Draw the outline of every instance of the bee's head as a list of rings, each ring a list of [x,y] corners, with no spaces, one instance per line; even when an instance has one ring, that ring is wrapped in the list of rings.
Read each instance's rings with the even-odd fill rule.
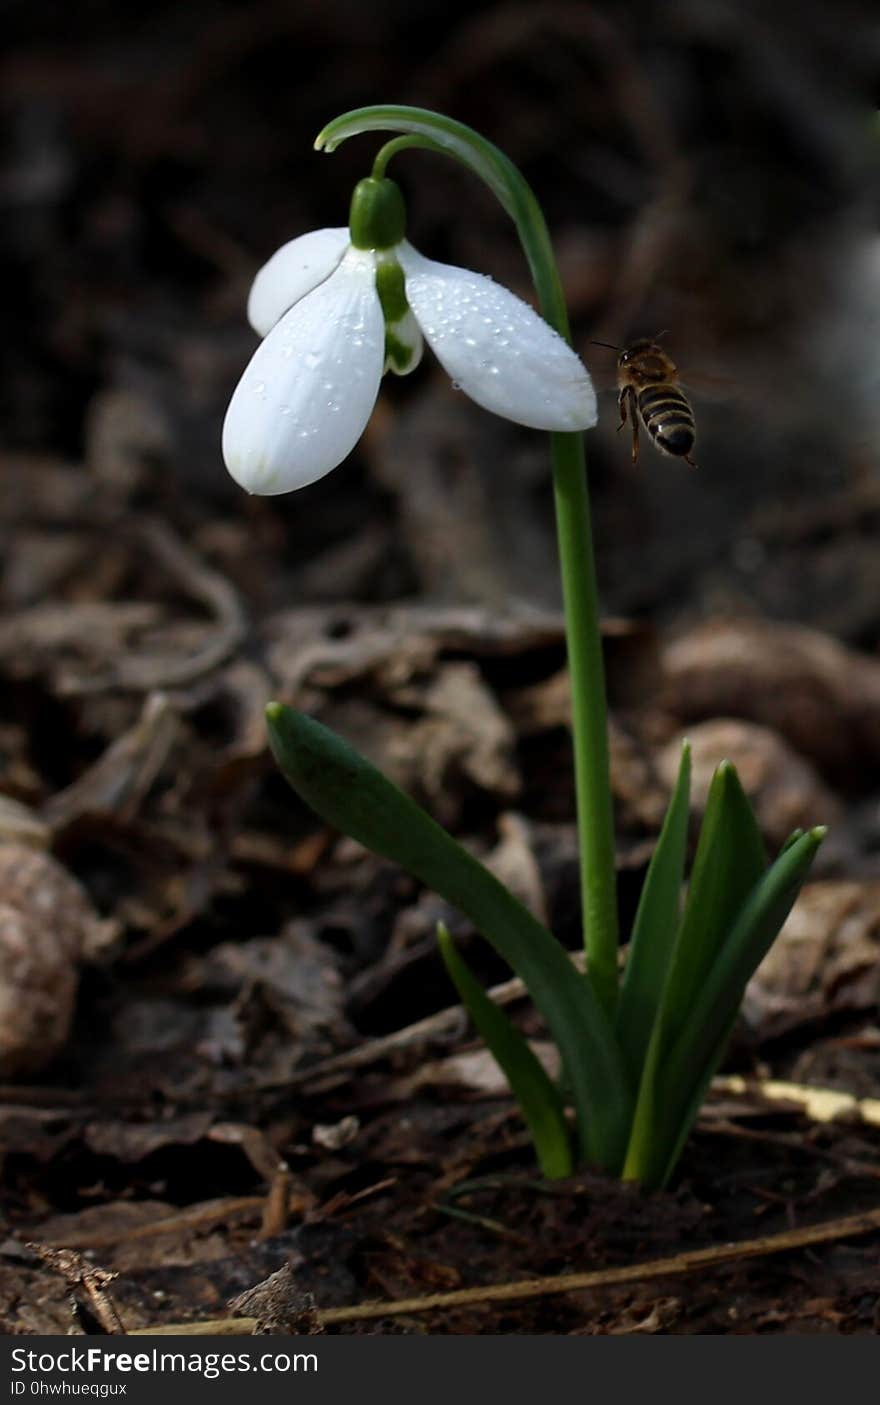
[[[633,342],[620,353],[617,364],[621,367],[628,365],[649,351],[656,349],[656,342],[650,338],[643,338]]]

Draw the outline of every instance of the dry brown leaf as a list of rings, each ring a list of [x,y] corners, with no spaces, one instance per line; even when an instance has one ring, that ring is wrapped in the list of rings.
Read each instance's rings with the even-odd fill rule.
[[[229,1308],[234,1316],[255,1318],[253,1334],[305,1335],[321,1334],[322,1330],[313,1295],[298,1288],[295,1278],[293,1264],[289,1262],[265,1280],[230,1301]]]
[[[835,1011],[874,1009],[880,997],[880,882],[824,881],[806,885],[780,934],[748,988],[744,1005],[744,1016],[759,1038],[770,1038],[801,1023],[822,1018]]]
[[[764,727],[734,719],[721,718],[694,725],[687,734],[692,750],[692,808],[699,814],[703,813],[712,776],[719,763],[726,759],[734,764],[745,791],[754,805],[762,831],[772,845],[780,846],[795,827],[808,828],[815,824],[836,825],[841,819],[841,806],[809,764],[799,756],[775,733]],[[658,759],[658,768],[670,792],[674,785],[680,761],[682,739],[677,738],[664,748]]]
[[[5,795],[0,795],[0,843],[14,842],[41,850],[47,848],[51,837],[50,828],[32,808]]]
[[[193,1219],[193,1226],[187,1233],[174,1226],[178,1213],[177,1207],[157,1200],[144,1201],[111,1201],[68,1214],[55,1215],[39,1225],[39,1236],[45,1242],[57,1245],[90,1245],[94,1242],[100,1244],[101,1258],[117,1271],[190,1264],[221,1259],[229,1250],[228,1238],[218,1227],[216,1218],[201,1225]],[[150,1233],[151,1227],[166,1219],[170,1222],[167,1233]],[[188,1207],[190,1214],[198,1207]]]
[[[480,1048],[423,1064],[411,1074],[395,1079],[392,1085],[393,1096],[404,1099],[410,1097],[415,1091],[426,1087],[459,1086],[472,1093],[490,1097],[512,1096],[507,1079],[488,1049]],[[530,1048],[552,1079],[558,1078],[560,1073],[559,1052],[553,1044],[545,1041],[529,1041]]]
[[[96,762],[69,786],[55,794],[43,809],[46,819],[55,830],[85,815],[117,814],[124,819],[130,819],[137,813],[146,795],[168,757],[179,734],[179,718],[167,696],[159,691],[148,695],[136,723],[112,743]]]
[[[497,823],[499,838],[497,845],[483,860],[487,868],[546,926],[549,919],[547,897],[540,868],[536,859],[530,824],[525,817],[511,810],[499,815]]]
[[[425,675],[443,652],[495,659],[563,645],[564,637],[562,616],[525,607],[496,612],[478,607],[445,607],[426,603],[388,607],[362,606],[306,607],[273,615],[264,626],[270,672],[284,696],[297,704],[314,689],[326,690],[359,680],[369,684],[381,695]]]
[[[328,1037],[339,1043],[347,1042],[351,1032],[343,1012],[346,996],[336,956],[328,944],[318,941],[305,921],[293,919],[275,937],[259,938],[243,943],[227,942],[220,944],[201,962],[192,964],[191,982],[221,983],[232,992],[238,991],[238,1014],[240,1021],[247,1022],[249,1000],[259,993],[264,1026],[254,1034],[262,1037],[267,1034],[265,1015],[270,1011],[281,1028],[289,1059],[295,1063],[305,1051],[325,1050]]]
[[[172,1146],[191,1146],[210,1134],[213,1114],[206,1112],[197,1112],[166,1119],[158,1119],[147,1122],[91,1121],[84,1130],[84,1140],[89,1149],[97,1155],[111,1157],[123,1163],[135,1163],[162,1149]]]
[[[91,931],[99,926],[98,918],[82,886],[50,855],[22,844],[4,844],[0,846],[0,1077],[14,1077],[44,1068],[64,1046],[70,1030],[79,978],[79,962]]]
[[[849,771],[862,772],[867,762],[880,758],[880,662],[812,629],[749,618],[704,622],[667,642],[661,649],[662,695],[658,702],[682,722],[732,715],[765,725],[782,736],[801,754],[832,774]]]

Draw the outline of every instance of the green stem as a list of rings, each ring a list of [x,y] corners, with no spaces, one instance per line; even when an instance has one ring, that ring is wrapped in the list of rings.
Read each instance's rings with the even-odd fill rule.
[[[602,1005],[612,1014],[617,1000],[617,951],[618,939],[613,817],[609,770],[605,687],[588,488],[582,435],[557,433],[551,434],[555,500],[572,698],[572,720],[584,940],[591,980]],[[374,175],[383,175],[389,158],[404,147],[419,146],[457,158],[488,185],[515,223],[546,321],[570,343],[570,331],[561,283],[543,213],[525,179],[505,154],[466,125],[423,109],[381,105],[347,113],[327,125],[315,142],[316,148],[332,151],[341,141],[363,132],[394,131],[407,134],[388,143],[375,159]]]
[[[579,435],[553,433],[552,441],[556,519],[565,615],[570,680],[584,942],[591,979],[602,1005],[613,1016],[618,991],[617,962],[618,937],[613,812],[610,783],[603,652],[598,613],[598,593],[593,551],[590,507],[582,439]]]
[[[385,144],[380,150],[375,157],[371,174],[374,179],[381,179],[385,177],[388,163],[393,156],[404,150],[415,148],[443,150],[428,143],[424,137],[414,134],[398,137]]]

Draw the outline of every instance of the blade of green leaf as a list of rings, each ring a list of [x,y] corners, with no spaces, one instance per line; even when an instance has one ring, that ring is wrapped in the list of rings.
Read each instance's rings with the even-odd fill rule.
[[[799,840],[803,835],[805,831],[801,828],[795,828],[786,839],[779,851],[779,857],[783,854]]]
[[[689,1017],[692,1005],[731,925],[745,899],[767,867],[766,850],[751,806],[743,791],[734,766],[725,762],[717,768],[711,785],[678,939],[675,946],[663,999],[663,1017],[666,1041],[675,1037]]]
[[[690,1018],[670,1051],[662,1076],[664,1089],[692,1088],[713,1049],[718,1029],[723,1028],[736,1016],[747,984],[777,936],[793,905],[826,832],[823,826],[807,832],[783,851],[746,899],[726,940],[693,1005]]]
[[[656,1185],[656,1160],[668,1118],[656,1085],[670,1048],[688,1022],[695,999],[743,903],[766,868],[766,852],[754,815],[733,766],[725,762],[715,772],[707,801],[685,907],[667,969],[667,977],[648,1042],[625,1163],[624,1177],[644,1181],[650,1168]]]
[[[784,850],[746,898],[691,1009],[690,1016],[656,1072],[650,1107],[654,1117],[653,1138],[635,1145],[635,1133],[627,1159],[632,1177],[649,1186],[658,1186],[668,1179],[699,1109],[705,1089],[724,1051],[726,1039],[719,1041],[718,1030],[731,1031],[748,982],[775,939],[791,909],[826,831],[823,827],[810,830]]]
[[[631,1095],[611,1025],[587,980],[574,971],[569,958],[555,937],[480,863],[368,761],[322,724],[278,702],[266,708],[270,742],[276,759],[289,782],[311,808],[327,822],[403,868],[465,913],[525,984],[559,1048],[570,1079],[583,1157],[607,1169],[619,1170],[625,1148],[631,1109]]]
[[[667,1185],[678,1163],[689,1135],[697,1118],[713,1078],[722,1060],[736,1025],[739,1010],[723,1031],[705,1065],[693,1089],[681,1121],[676,1139],[669,1152],[665,1167],[661,1172],[659,1168],[661,1163],[659,1157],[657,1163],[658,1168],[656,1188],[662,1189]],[[651,1181],[649,1188],[653,1188],[655,1183]]]
[[[550,1179],[572,1175],[573,1168],[571,1144],[561,1094],[523,1037],[502,1009],[488,997],[459,952],[444,924],[438,923],[438,944],[447,970],[474,1025],[506,1077],[529,1128],[542,1171]]]
[[[678,930],[688,831],[690,783],[690,746],[684,743],[677,781],[644,882],[632,931],[617,1015],[616,1028],[623,1055],[633,1086],[638,1086],[650,1037],[665,984],[669,962]]]

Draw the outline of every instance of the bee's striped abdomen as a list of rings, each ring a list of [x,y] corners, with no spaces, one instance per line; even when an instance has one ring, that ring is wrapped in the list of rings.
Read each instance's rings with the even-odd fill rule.
[[[696,433],[694,416],[686,397],[678,387],[668,382],[649,386],[637,392],[637,406],[646,429],[660,450],[672,455],[687,456],[694,446]]]

